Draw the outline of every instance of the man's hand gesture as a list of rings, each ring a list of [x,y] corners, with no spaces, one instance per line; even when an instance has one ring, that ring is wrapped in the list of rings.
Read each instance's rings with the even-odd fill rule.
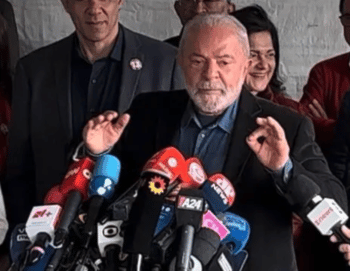
[[[282,169],[289,158],[289,153],[290,149],[285,137],[285,134],[283,129],[277,121],[271,117],[263,118],[258,117],[256,121],[259,127],[248,136],[246,141],[249,146],[254,152],[261,163],[267,168],[273,171],[276,171]]]
[[[117,143],[130,119],[130,115],[124,114],[118,117],[118,113],[114,111],[107,111],[102,114],[90,120],[84,128],[83,131],[83,138],[85,145],[92,154],[98,154],[108,150]]]

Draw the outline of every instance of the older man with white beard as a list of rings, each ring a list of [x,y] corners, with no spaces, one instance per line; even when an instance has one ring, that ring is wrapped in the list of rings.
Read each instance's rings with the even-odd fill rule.
[[[128,112],[119,117],[117,112],[108,111],[88,122],[84,129],[83,136],[86,146],[92,154],[99,154],[109,149],[122,161],[121,185],[117,190],[121,192],[135,182],[143,165],[156,152],[171,145],[175,146],[187,157],[195,156],[201,159],[208,174],[221,172],[229,178],[235,187],[236,199],[231,211],[247,219],[251,227],[251,235],[247,247],[249,255],[245,271],[291,271],[297,270],[292,241],[292,210],[285,199],[298,176],[303,175],[320,187],[323,196],[337,199],[339,204],[346,210],[346,197],[344,187],[330,172],[319,148],[315,142],[312,124],[308,119],[285,108],[255,97],[247,91],[241,89],[250,63],[247,34],[243,26],[230,15],[198,15],[185,26],[183,37],[180,43],[178,58],[187,86],[187,90],[174,93],[150,93],[138,96]]]

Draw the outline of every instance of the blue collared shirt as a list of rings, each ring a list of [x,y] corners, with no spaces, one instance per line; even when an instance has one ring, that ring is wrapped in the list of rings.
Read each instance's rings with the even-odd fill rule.
[[[209,175],[220,172],[222,172],[224,164],[226,159],[232,133],[237,113],[238,105],[238,99],[232,105],[227,108],[225,112],[221,115],[212,123],[206,126],[203,126],[199,119],[191,101],[188,103],[181,121],[180,129],[174,140],[174,145],[184,154],[186,158],[191,157],[196,157],[200,159],[203,164],[205,172]],[[282,169],[275,172],[267,169],[267,171],[276,178],[281,178],[286,184],[292,175],[293,164],[290,158]]]
[[[237,113],[238,101],[236,101],[220,116],[212,123],[206,126],[203,126],[199,119],[191,101],[188,104],[181,121],[181,126],[178,134],[174,142],[176,147],[187,157],[198,157],[202,162],[206,173],[210,175],[217,172],[222,172],[223,167],[227,154],[234,123]]]

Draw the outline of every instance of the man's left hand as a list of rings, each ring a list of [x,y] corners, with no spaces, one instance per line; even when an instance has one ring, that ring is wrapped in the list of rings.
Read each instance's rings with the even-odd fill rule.
[[[248,136],[246,140],[248,145],[254,152],[261,163],[267,168],[273,171],[277,171],[282,169],[289,158],[289,153],[290,149],[286,139],[284,131],[280,124],[274,119],[272,117],[262,118],[258,117],[256,121],[259,127]]]

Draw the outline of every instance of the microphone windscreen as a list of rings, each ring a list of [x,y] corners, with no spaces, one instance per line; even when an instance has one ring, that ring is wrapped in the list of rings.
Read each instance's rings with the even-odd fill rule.
[[[175,206],[172,204],[165,203],[162,207],[161,212],[159,216],[155,231],[154,236],[156,236],[164,229],[171,225],[174,219],[175,210]]]
[[[178,195],[176,213],[176,222],[178,227],[189,225],[193,226],[195,230],[199,229],[201,222],[205,204],[202,190],[194,189],[189,189],[181,189]]]
[[[121,164],[119,160],[115,156],[107,154],[105,154],[97,159],[95,165],[93,173],[93,176],[103,176],[110,179],[114,182],[118,181],[121,168]]]
[[[91,177],[93,168],[95,163],[90,158],[86,157],[76,161],[70,165],[68,170],[61,184],[50,189],[46,195],[44,201],[45,204],[58,204],[62,206],[65,204],[66,198],[68,194],[71,190],[78,190],[82,195],[85,201],[88,197],[87,193],[88,191],[88,187]]]
[[[212,175],[208,180],[213,183],[214,183],[218,186],[225,196],[222,198],[225,200],[224,204],[229,204],[227,205],[232,206],[235,199],[235,191],[233,186],[229,179],[226,178],[223,174],[219,173]]]
[[[214,183],[212,183],[208,181],[207,181],[201,186],[200,190],[203,191],[203,195],[209,205],[211,210],[216,214],[226,211],[230,206],[226,197],[218,186]]]
[[[196,234],[194,240],[192,252],[192,255],[197,258],[201,262],[203,266],[206,266],[211,259],[215,254],[220,244],[220,239],[219,235],[210,229],[206,228],[201,228]]]
[[[40,271],[45,270],[49,263],[51,259],[55,252],[55,250],[50,244],[45,250],[45,252],[41,259],[35,263],[31,265],[27,265],[25,269],[24,267],[24,271]]]
[[[168,179],[170,183],[174,181],[184,170],[184,166],[185,160],[183,156],[176,148],[172,147],[168,147],[163,149],[152,156],[146,163],[142,170],[141,176],[146,172],[152,172],[160,175]]]
[[[225,226],[229,229],[230,233],[222,240],[222,244],[234,243],[232,254],[236,254],[238,253],[245,247],[250,235],[250,228],[249,224],[246,220],[239,216],[229,212],[225,212],[224,215],[222,222],[223,222]]]
[[[26,250],[31,244],[31,242],[25,230],[25,225],[23,222],[22,224],[18,224],[13,230],[11,234],[10,241],[10,255],[12,262],[18,264],[21,262],[22,258],[23,257],[21,257]]]
[[[300,175],[295,176],[290,180],[288,182],[284,196],[288,202],[291,206],[297,213],[305,211],[305,208],[311,201],[315,196],[320,194],[320,187],[312,180],[307,176],[303,174],[298,174]]]

